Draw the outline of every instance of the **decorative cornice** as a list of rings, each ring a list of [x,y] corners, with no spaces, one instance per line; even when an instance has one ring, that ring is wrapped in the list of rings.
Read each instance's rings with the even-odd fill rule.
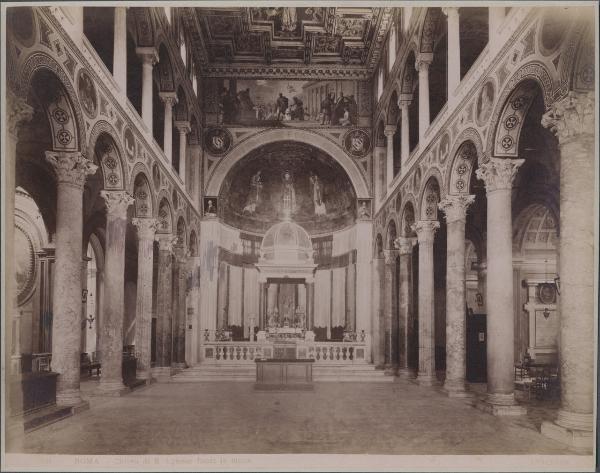
[[[107,214],[112,217],[117,219],[122,218],[122,219],[126,218],[128,207],[134,203],[135,199],[126,191],[113,191],[101,190],[100,195],[105,201],[107,209]]]
[[[524,163],[524,159],[513,159],[491,158],[487,162],[481,163],[479,167],[476,171],[477,178],[484,181],[488,193],[498,190],[510,190],[515,177],[520,166]]]
[[[46,159],[53,167],[56,173],[59,183],[71,185],[82,189],[87,175],[93,175],[99,167],[83,156],[81,152],[77,151],[70,152],[62,151],[46,151],[45,154]]]
[[[558,139],[561,144],[580,137],[585,134],[593,138],[595,130],[594,111],[594,96],[593,92],[577,92],[571,91],[562,99],[552,104],[548,111],[542,117],[541,122],[542,126],[549,129]]]
[[[411,225],[412,230],[417,233],[417,239],[419,244],[433,244],[434,237],[435,233],[440,226],[440,223],[436,220],[420,220]]]
[[[12,92],[8,90],[7,95],[7,99],[6,112],[7,116],[8,132],[15,137],[17,136],[20,127],[23,123],[28,122],[33,118],[34,108],[27,104],[26,100],[16,95]]]
[[[458,221],[464,221],[466,218],[466,214],[467,208],[475,201],[475,195],[466,195],[463,194],[459,195],[448,195],[438,204],[438,208],[444,212],[447,224]]]
[[[137,227],[138,239],[141,241],[154,241],[155,235],[158,228],[159,224],[158,220],[154,218],[132,218],[132,224]]]

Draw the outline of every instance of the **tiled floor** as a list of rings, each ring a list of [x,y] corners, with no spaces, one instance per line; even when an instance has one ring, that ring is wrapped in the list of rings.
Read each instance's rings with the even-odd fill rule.
[[[402,381],[388,384],[346,383],[318,383],[313,392],[256,392],[252,383],[157,384],[120,398],[91,398],[91,410],[26,435],[26,453],[105,454],[278,453],[358,453],[393,454],[562,454],[575,452],[540,435],[538,425],[543,412],[517,419],[497,418],[474,409],[464,400],[449,399],[438,391]]]

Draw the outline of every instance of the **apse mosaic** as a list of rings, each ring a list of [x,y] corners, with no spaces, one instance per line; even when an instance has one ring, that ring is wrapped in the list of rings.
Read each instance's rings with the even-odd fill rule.
[[[358,85],[356,81],[346,80],[312,81],[262,80],[208,79],[214,83],[205,88],[205,102],[217,115],[216,122],[224,125],[279,126],[306,124],[342,127],[357,125],[359,115],[364,115],[363,110],[359,110]]]
[[[225,222],[238,228],[253,232],[263,233],[274,224],[288,218],[300,225],[311,234],[324,233],[339,229],[354,223],[356,216],[356,197],[354,189],[344,170],[330,157],[321,151],[306,144],[294,142],[269,143],[254,151],[235,165],[229,174],[222,187],[219,200],[219,212]],[[366,212],[371,213],[370,202],[365,202]]]

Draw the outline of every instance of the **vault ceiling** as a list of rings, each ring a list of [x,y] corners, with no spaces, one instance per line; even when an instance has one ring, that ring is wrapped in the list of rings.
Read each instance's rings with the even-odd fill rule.
[[[367,78],[378,61],[391,13],[391,8],[355,7],[234,7],[228,8],[183,8],[183,19],[191,35],[192,46],[204,76],[234,76],[315,78],[322,77]]]

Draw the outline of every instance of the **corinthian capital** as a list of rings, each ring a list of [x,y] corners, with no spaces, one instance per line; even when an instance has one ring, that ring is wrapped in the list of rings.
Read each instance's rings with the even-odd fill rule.
[[[187,134],[191,132],[190,122],[188,121],[175,121],[174,124],[175,128],[179,131],[179,133]]]
[[[440,226],[439,222],[435,220],[422,220],[418,221],[411,225],[412,230],[417,233],[417,239],[419,244],[433,244],[434,237],[435,233]]]
[[[133,225],[137,227],[138,239],[141,240],[149,240],[153,241],[155,236],[156,231],[158,228],[158,220],[154,218],[133,218],[132,221]]]
[[[164,251],[173,252],[173,247],[177,244],[178,240],[177,236],[175,236],[169,233],[170,234],[156,234],[155,239],[159,244],[159,250]]]
[[[166,106],[171,107],[178,103],[178,99],[176,93],[174,92],[160,92],[159,95],[160,98]]]
[[[47,151],[45,153],[46,160],[53,166],[57,176],[58,182],[82,188],[87,175],[91,175],[95,173],[98,167],[86,158],[79,152]]]
[[[19,128],[22,123],[30,121],[33,117],[34,109],[22,98],[11,92],[7,92],[7,108],[6,108],[8,128],[8,133],[16,137],[18,133]]]
[[[395,248],[399,251],[400,255],[404,255],[411,254],[413,248],[416,242],[415,238],[405,237],[398,237],[394,242]]]
[[[510,190],[515,177],[520,166],[524,163],[524,159],[512,159],[490,158],[488,162],[482,163],[476,171],[477,178],[484,181],[486,186],[487,193],[497,190]]]
[[[389,137],[393,137],[397,129],[397,126],[395,125],[385,125],[384,130],[384,135],[389,138]]]
[[[390,265],[394,264],[399,253],[397,250],[383,250],[385,262],[386,265]]]
[[[157,52],[154,47],[139,47],[135,49],[137,54],[141,59],[144,64],[153,66],[159,62],[159,57]]]
[[[449,195],[438,204],[438,208],[444,212],[447,223],[449,223],[466,219],[466,212],[468,207],[474,202],[475,196],[473,195],[466,195],[463,194],[459,195]]]
[[[418,72],[427,72],[431,63],[433,62],[433,53],[419,53],[416,58],[415,67]]]
[[[543,127],[547,128],[559,139],[560,143],[576,138],[583,134],[588,134],[592,137],[595,131],[594,118],[594,97],[592,92],[575,92],[571,91],[566,97],[554,103],[546,113],[542,116],[541,123]]]
[[[126,191],[108,191],[104,190],[100,192],[101,197],[105,200],[107,208],[108,214],[109,215],[115,218],[126,218],[127,211],[128,207],[134,203],[135,199]]]

